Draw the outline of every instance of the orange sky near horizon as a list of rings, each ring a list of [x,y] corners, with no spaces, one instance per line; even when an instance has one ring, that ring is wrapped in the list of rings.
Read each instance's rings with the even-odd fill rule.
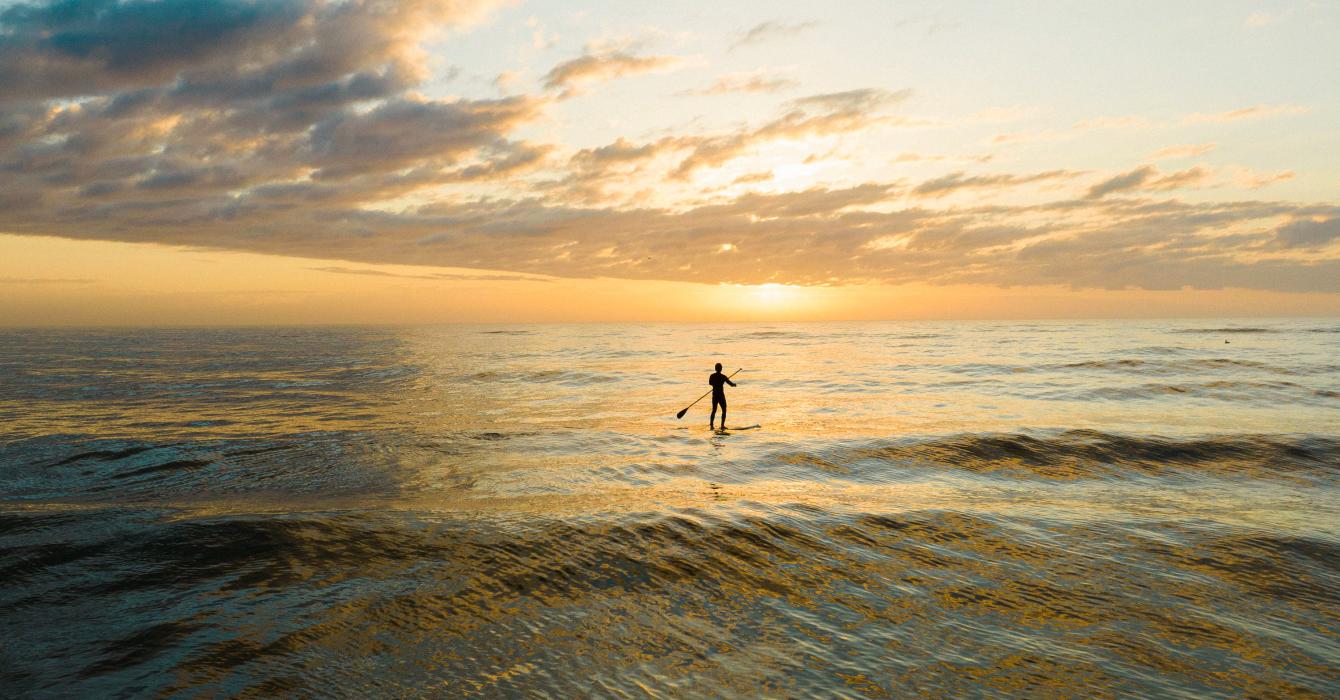
[[[0,235],[0,326],[391,324],[521,322],[688,322],[1079,318],[1232,317],[1340,315],[1339,294],[1274,292],[1254,290],[1074,290],[1064,286],[1000,287],[984,285],[873,284],[824,287],[725,285],[602,278],[570,279],[464,269],[355,263],[159,245]]]

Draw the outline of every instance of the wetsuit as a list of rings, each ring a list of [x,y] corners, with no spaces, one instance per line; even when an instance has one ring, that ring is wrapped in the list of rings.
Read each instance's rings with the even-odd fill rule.
[[[720,406],[722,418],[721,425],[724,430],[726,419],[727,404],[724,392],[724,385],[728,384],[733,387],[736,386],[727,376],[718,371],[713,373],[709,378],[709,383],[712,387],[712,407],[711,412],[710,425],[715,424],[715,417],[718,405]]]

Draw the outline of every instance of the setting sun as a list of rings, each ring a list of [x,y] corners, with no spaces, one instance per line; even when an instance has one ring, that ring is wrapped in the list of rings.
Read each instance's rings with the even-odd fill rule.
[[[799,300],[803,298],[804,289],[776,283],[767,283],[752,287],[752,296],[758,303],[774,306],[787,306],[795,304]]]

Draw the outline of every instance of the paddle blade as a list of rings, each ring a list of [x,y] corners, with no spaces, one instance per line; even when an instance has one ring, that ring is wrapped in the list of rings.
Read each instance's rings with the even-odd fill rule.
[[[678,419],[682,419],[686,413],[688,409],[687,407],[683,409],[677,413],[676,418]]]

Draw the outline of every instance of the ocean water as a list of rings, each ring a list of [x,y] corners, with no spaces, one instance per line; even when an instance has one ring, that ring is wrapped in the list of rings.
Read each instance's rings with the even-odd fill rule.
[[[1340,321],[1302,319],[1258,321],[887,323],[740,325],[557,325],[175,330],[32,330],[0,332],[0,695],[7,697],[966,697],[1335,697],[1340,694]],[[725,435],[708,432],[705,402],[677,421],[674,414],[705,390],[712,362],[743,368],[729,394],[731,427]]]

